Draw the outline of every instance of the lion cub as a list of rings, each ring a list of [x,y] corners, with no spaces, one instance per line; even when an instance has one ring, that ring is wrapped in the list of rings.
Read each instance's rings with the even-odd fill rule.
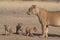
[[[37,28],[36,27],[28,26],[30,27],[26,27],[25,32],[26,32],[26,36],[33,36],[33,32],[36,32],[37,30]]]
[[[8,25],[4,25],[5,33],[6,34],[11,34],[12,32],[12,30],[10,26]]]
[[[23,30],[22,26],[23,24],[22,23],[18,23],[16,27],[16,34],[19,34],[20,31],[22,35],[23,31],[21,30]]]

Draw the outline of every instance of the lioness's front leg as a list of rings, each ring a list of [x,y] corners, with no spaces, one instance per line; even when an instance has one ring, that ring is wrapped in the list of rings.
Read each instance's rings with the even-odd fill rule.
[[[41,24],[42,32],[42,37],[48,37],[48,29],[47,31],[48,28],[46,24]]]
[[[47,21],[43,19],[41,24],[42,32],[42,37],[48,37],[48,28]]]
[[[39,19],[39,20],[41,24],[42,32],[42,37],[48,37],[48,29],[47,31],[48,27],[47,24],[48,26],[47,19],[48,19],[47,16],[47,11],[43,10],[42,9],[38,15]]]
[[[41,23],[42,33],[42,37],[48,37],[48,26],[46,21],[44,20],[42,20]]]

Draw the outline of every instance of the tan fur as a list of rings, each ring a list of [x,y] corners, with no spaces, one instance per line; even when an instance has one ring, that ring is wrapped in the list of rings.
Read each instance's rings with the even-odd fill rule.
[[[42,34],[43,37],[48,37],[48,29],[47,31],[48,27],[46,26],[60,26],[60,11],[50,12],[46,10],[43,8],[36,7],[36,5],[33,5],[28,9],[27,13],[28,15],[35,14],[38,18],[41,24],[42,32],[43,36]],[[30,10],[31,8],[31,11],[28,10]],[[33,7],[35,6],[35,8]],[[37,8],[37,9],[36,10],[36,8]],[[34,11],[33,12],[33,10],[34,10]]]
[[[8,25],[4,25],[5,30],[5,34],[11,34],[12,30],[10,26]]]
[[[26,32],[26,36],[33,36],[32,32],[33,33],[37,31],[37,28],[36,27],[28,26],[30,27],[26,27],[25,32]]]
[[[16,32],[18,35],[20,30],[21,33],[19,34],[23,34],[23,30],[22,26],[23,24],[22,23],[18,23],[16,27]]]

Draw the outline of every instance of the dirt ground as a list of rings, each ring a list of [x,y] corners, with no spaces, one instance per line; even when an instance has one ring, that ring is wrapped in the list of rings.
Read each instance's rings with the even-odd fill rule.
[[[35,33],[40,34],[41,34],[41,27],[39,22],[37,16],[34,15],[30,16],[27,15],[26,12],[31,5],[34,4],[35,4],[40,7],[43,8],[47,9],[49,11],[59,11],[60,9],[60,3],[52,2],[35,2],[37,1],[33,2],[27,2],[29,1],[25,2],[26,1],[22,2],[23,1],[19,2],[17,1],[13,2],[1,1],[0,4],[0,40],[60,40],[60,27],[51,27],[50,25],[49,30],[49,37],[47,38],[39,38],[39,35],[35,35],[34,37],[27,37],[23,35],[12,34],[10,35],[3,35],[4,33],[4,26],[2,25],[7,24],[9,24],[11,27],[13,31],[14,34],[15,32],[17,23],[21,22],[22,24],[23,22],[23,26],[22,26],[24,29],[28,26],[36,26],[38,29],[39,30]]]

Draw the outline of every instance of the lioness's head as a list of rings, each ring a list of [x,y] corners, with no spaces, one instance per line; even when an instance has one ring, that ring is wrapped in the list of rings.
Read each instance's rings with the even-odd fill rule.
[[[33,14],[33,9],[37,8],[36,7],[36,5],[33,5],[28,9],[27,14],[29,15]]]
[[[36,5],[33,5],[30,7],[35,8],[36,8]]]

